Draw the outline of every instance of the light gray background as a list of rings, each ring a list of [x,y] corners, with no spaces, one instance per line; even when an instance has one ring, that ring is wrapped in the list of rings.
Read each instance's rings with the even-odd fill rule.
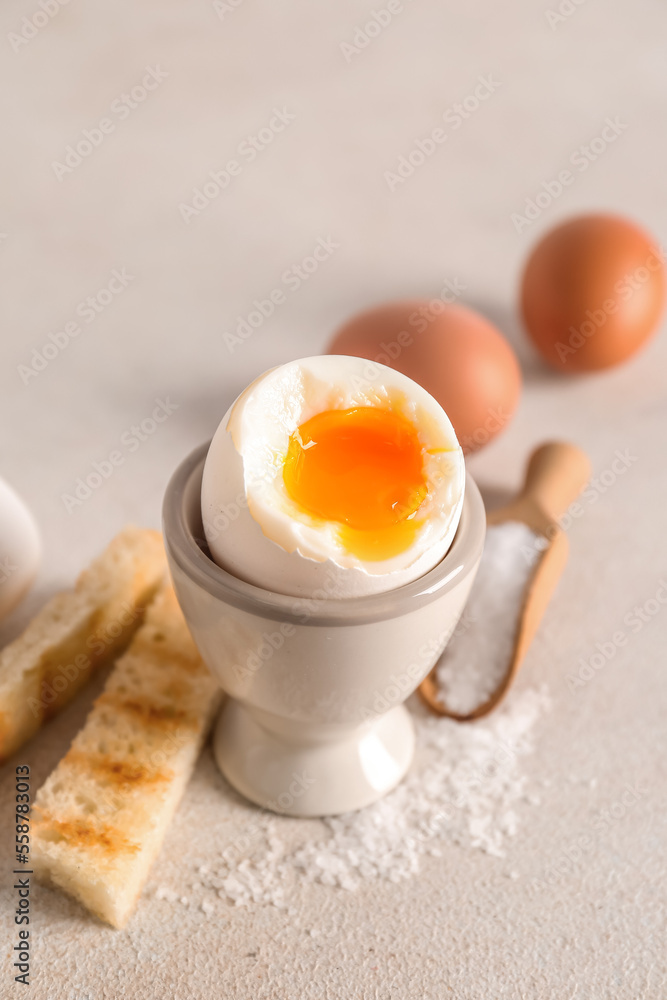
[[[229,402],[248,380],[275,363],[321,351],[337,325],[359,307],[396,295],[436,295],[446,278],[467,284],[465,299],[495,319],[517,347],[526,374],[519,414],[503,436],[469,463],[480,484],[495,492],[516,489],[529,448],[549,437],[571,438],[589,451],[596,473],[609,469],[617,449],[629,449],[637,461],[570,527],[571,560],[520,683],[546,682],[555,708],[539,725],[536,754],[526,764],[532,780],[551,779],[541,807],[524,816],[506,863],[445,845],[442,859],[427,859],[420,877],[402,886],[374,885],[355,894],[304,886],[294,894],[292,916],[261,906],[215,918],[144,899],[126,932],[108,931],[54,892],[35,891],[33,997],[252,997],[659,998],[665,994],[665,610],[582,688],[571,694],[566,675],[623,625],[624,614],[653,596],[666,569],[665,542],[667,340],[661,335],[632,363],[603,375],[566,381],[543,370],[526,344],[515,315],[519,268],[536,236],[568,213],[607,207],[639,219],[661,240],[667,236],[665,109],[667,11],[659,0],[585,1],[553,27],[545,16],[557,3],[413,1],[348,64],[341,48],[383,3],[244,0],[219,12],[207,0],[71,1],[15,53],[8,37],[38,5],[5,0],[0,17],[3,178],[0,194],[3,364],[0,374],[1,473],[25,495],[42,528],[45,552],[39,583],[23,609],[1,628],[8,639],[49,593],[65,585],[126,521],[158,526],[163,488],[177,461],[212,433]],[[178,880],[179,858],[225,842],[216,818],[222,786],[206,751],[158,862],[166,880]],[[197,218],[185,225],[178,208],[270,118],[274,107],[289,109],[296,118]],[[230,354],[223,337],[324,236],[341,245],[242,347]],[[179,408],[86,502],[69,514],[61,498],[167,395]],[[391,193],[383,175],[489,74],[499,87],[406,183]],[[602,129],[607,116],[627,124],[615,143],[520,235],[510,219]],[[26,386],[17,370],[104,285],[115,267],[135,276],[126,290]],[[59,182],[52,167],[147,71],[158,65],[169,76],[75,169]],[[541,893],[530,888],[631,784],[643,790],[637,804],[596,838],[593,850]],[[36,783],[46,776],[85,717],[93,692],[88,692],[24,751]],[[3,957],[0,996],[18,995]],[[0,849],[5,873],[11,865],[6,831]],[[1,779],[7,799],[13,768]]]

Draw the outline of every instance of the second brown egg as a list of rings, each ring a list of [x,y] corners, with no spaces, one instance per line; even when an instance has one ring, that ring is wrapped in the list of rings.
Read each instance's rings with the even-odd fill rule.
[[[521,375],[519,365],[511,347],[492,323],[476,311],[458,304],[447,304],[437,300],[411,300],[385,304],[358,314],[341,327],[329,344],[328,353],[360,356],[397,369],[419,383],[436,398],[449,416],[465,454],[474,452],[492,440],[509,422],[517,406],[521,387]]]

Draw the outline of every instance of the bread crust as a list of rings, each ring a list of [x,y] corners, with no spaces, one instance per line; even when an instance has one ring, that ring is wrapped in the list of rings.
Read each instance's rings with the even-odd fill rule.
[[[61,710],[87,682],[97,668],[112,659],[125,647],[140,624],[146,608],[166,574],[166,560],[161,534],[156,531],[128,526],[114,538],[107,548],[79,577],[73,590],[55,595],[33,619],[22,634],[0,652],[0,763],[36,733],[43,723]]]
[[[127,651],[116,664],[103,691],[68,752],[38,792],[33,809],[31,864],[38,878],[67,892],[112,927],[123,927],[131,915],[193,769],[222,695],[217,684],[198,654],[170,585],[163,585]]]

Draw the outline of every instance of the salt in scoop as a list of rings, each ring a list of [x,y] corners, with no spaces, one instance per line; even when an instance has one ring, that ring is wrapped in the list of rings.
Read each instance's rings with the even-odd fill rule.
[[[420,696],[434,713],[461,721],[471,721],[486,715],[502,701],[511,686],[534,636],[567,560],[568,540],[558,522],[582,490],[590,475],[590,464],[586,455],[574,445],[563,442],[551,442],[538,447],[529,458],[523,489],[514,501],[487,515],[487,567],[484,555],[464,616],[469,607],[482,612],[459,637],[455,633],[440,660],[419,687]],[[497,528],[505,524],[515,540],[524,539],[521,550],[513,555],[524,564],[518,566],[520,591],[515,606],[516,621],[502,620],[505,606],[497,606],[502,594],[517,585],[517,576],[509,562],[507,549]],[[464,691],[463,701],[450,698],[450,705],[444,702],[441,678],[449,663],[451,679],[474,683],[481,677],[481,697],[474,705],[466,704],[471,694]],[[482,657],[488,644],[475,641],[485,627],[498,630],[496,654],[503,657],[495,674],[489,669],[484,678],[485,662],[474,663],[473,648],[476,644]],[[490,601],[495,615],[483,613]],[[490,576],[495,571],[498,575],[497,580]],[[488,638],[494,643],[495,634]]]

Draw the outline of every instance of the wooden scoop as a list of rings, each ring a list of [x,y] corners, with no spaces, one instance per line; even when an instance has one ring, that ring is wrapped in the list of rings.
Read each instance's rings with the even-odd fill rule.
[[[532,454],[528,462],[524,486],[517,498],[506,506],[487,514],[487,525],[497,525],[511,521],[522,522],[544,539],[544,548],[527,586],[523,604],[519,612],[512,656],[503,679],[490,697],[469,713],[459,714],[448,709],[441,699],[436,678],[436,666],[418,688],[421,697],[433,712],[461,721],[470,721],[486,715],[501,702],[513,682],[537,629],[567,560],[568,541],[558,521],[582,490],[590,476],[590,461],[580,449],[568,443],[551,442],[538,447]],[[484,628],[483,621],[472,627]]]

